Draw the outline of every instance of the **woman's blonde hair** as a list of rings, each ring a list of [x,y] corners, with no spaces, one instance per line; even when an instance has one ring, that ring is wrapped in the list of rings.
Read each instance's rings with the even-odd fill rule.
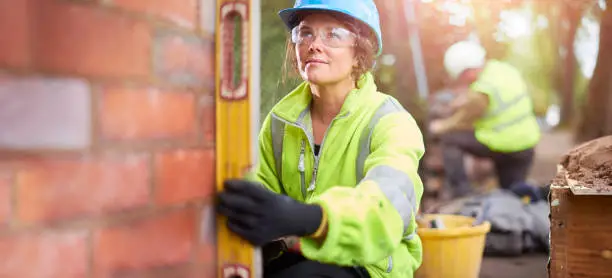
[[[363,23],[351,17],[340,14],[330,13],[330,15],[334,17],[344,24],[349,30],[356,34],[356,43],[354,47],[357,64],[353,69],[351,76],[356,83],[362,75],[372,69],[375,63],[376,54],[378,49],[378,44],[375,36],[372,30]],[[286,48],[285,61],[283,67],[283,81],[290,77],[299,78],[299,71],[297,63],[295,43],[294,45],[289,34],[286,41]]]

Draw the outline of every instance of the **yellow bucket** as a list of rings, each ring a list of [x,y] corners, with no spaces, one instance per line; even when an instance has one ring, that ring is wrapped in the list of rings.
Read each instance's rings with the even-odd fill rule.
[[[474,218],[456,215],[424,215],[423,220],[428,223],[435,218],[439,217],[444,224],[445,229],[418,228],[417,232],[422,241],[423,247],[423,262],[420,268],[417,270],[416,277],[421,278],[478,278],[482,261],[485,244],[485,239],[486,235],[490,230],[490,222],[485,222],[476,226],[472,226]]]

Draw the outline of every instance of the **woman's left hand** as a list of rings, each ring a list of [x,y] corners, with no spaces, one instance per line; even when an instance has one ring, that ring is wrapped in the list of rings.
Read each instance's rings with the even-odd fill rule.
[[[230,230],[257,246],[261,246],[276,239],[287,236],[307,236],[315,233],[321,224],[323,211],[320,206],[300,203],[287,196],[274,193],[267,189],[263,185],[245,180],[228,180],[224,182],[225,188],[218,196],[217,212],[228,217],[227,225]]]

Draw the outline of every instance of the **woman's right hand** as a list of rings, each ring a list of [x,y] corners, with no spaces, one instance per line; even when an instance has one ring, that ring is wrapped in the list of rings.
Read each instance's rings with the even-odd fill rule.
[[[300,236],[312,235],[320,227],[323,220],[323,210],[319,205],[304,204],[294,200],[287,196],[271,192],[259,184],[245,180],[227,180],[223,191],[218,194],[217,212],[227,217],[227,226],[232,231],[256,246],[262,246],[279,238],[291,235]]]

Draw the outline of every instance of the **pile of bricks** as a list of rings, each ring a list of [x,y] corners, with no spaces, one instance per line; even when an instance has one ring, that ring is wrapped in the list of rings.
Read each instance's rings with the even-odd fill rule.
[[[211,238],[200,236],[211,229],[212,220],[201,222],[210,204],[214,183],[214,0],[96,0],[82,1],[54,0],[0,0],[0,259],[0,277],[214,277],[214,243]]]

